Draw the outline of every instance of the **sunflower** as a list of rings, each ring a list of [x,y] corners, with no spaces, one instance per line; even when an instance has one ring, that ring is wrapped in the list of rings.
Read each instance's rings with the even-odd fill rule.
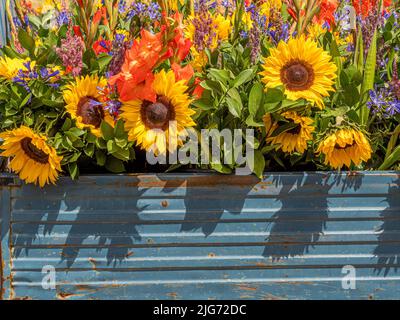
[[[267,114],[263,117],[265,126],[267,133],[267,142],[278,145],[277,146],[276,150],[281,149],[285,152],[292,154],[294,152],[304,153],[307,148],[307,142],[312,140],[312,134],[315,129],[312,125],[313,121],[311,118],[298,115],[296,112],[286,112],[281,115],[290,123],[294,126],[289,130],[278,134],[274,136],[274,131],[279,128],[279,122],[272,123],[272,119],[270,114]]]
[[[372,151],[370,144],[364,134],[360,131],[350,128],[346,129],[340,129],[328,135],[318,146],[317,153],[325,155],[325,164],[330,166],[335,169],[341,169],[344,165],[349,168],[352,163],[357,166],[364,162],[368,161],[371,157]]]
[[[106,86],[107,82],[105,78],[99,78],[95,75],[93,76],[89,76],[77,78],[75,82],[66,86],[66,88],[63,92],[63,96],[66,103],[66,107],[67,111],[76,122],[76,126],[81,129],[89,128],[92,133],[98,137],[101,136],[100,126],[103,120],[112,126],[114,125],[113,119],[109,113],[104,111],[101,101],[102,97],[101,90]]]
[[[58,171],[61,171],[60,163],[63,157],[58,156],[55,149],[47,144],[47,138],[37,134],[27,127],[21,125],[21,127],[13,130],[4,132],[0,134],[0,139],[4,140],[2,146],[1,144],[0,149],[4,150],[0,155],[4,157],[11,157],[13,158],[9,164],[10,169],[19,174],[20,178],[28,183],[38,183],[41,187],[50,182],[54,184],[58,176]]]
[[[329,91],[334,91],[333,86],[337,68],[335,64],[331,61],[331,56],[322,49],[318,47],[316,42],[309,38],[307,39],[303,36],[296,38],[292,38],[286,43],[281,41],[276,48],[269,49],[271,54],[263,63],[264,72],[259,73],[263,76],[262,80],[267,89],[283,85],[285,88],[285,94],[289,100],[305,99],[316,105],[322,109],[324,105],[323,102],[323,97],[329,96]]]
[[[151,150],[156,154],[165,154],[168,148],[172,152],[176,149],[176,145],[169,146],[169,125],[170,121],[176,121],[176,127],[178,138],[178,144],[182,145],[182,138],[180,136],[185,134],[185,128],[194,126],[195,124],[191,117],[195,112],[189,108],[190,100],[186,92],[188,88],[185,84],[186,80],[176,81],[174,72],[161,70],[155,77],[152,85],[157,97],[154,102],[146,100],[135,100],[124,103],[121,109],[121,116],[125,121],[125,127],[128,131],[128,137],[130,141],[136,141],[137,145],[149,152]]]
[[[20,70],[25,71],[27,71],[25,64],[30,61],[29,59],[23,60],[24,59],[15,58],[11,58],[4,56],[6,57],[0,57],[0,77],[7,78],[5,79],[11,80],[18,75],[18,74]],[[32,62],[31,67],[35,66]]]

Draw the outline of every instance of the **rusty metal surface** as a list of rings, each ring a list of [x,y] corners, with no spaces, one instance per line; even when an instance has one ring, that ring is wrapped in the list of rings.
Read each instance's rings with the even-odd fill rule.
[[[384,299],[400,299],[400,293],[400,203],[399,174],[394,172],[364,172],[359,174],[305,173],[287,173],[266,175],[262,181],[253,177],[225,176],[210,174],[182,174],[86,176],[75,182],[63,177],[57,185],[42,189],[22,184],[12,176],[2,176],[1,211],[2,227],[3,299],[14,299]],[[352,265],[356,272],[356,289],[343,289],[343,266]],[[56,270],[56,289],[43,289],[44,269],[50,266]]]

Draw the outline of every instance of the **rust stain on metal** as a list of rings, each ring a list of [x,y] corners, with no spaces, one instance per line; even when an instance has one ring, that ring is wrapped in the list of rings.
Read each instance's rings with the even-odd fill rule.
[[[159,177],[149,176],[138,176],[139,181],[125,183],[124,186],[131,187],[154,188],[164,188],[193,187],[207,187],[219,185],[223,184],[248,187],[246,186],[250,185],[254,185],[260,182],[258,178],[254,176],[227,176],[220,175],[216,176],[189,176],[180,178],[170,179],[163,179]]]
[[[73,297],[77,297],[84,296],[84,294],[77,294],[65,292],[58,292],[56,296],[58,298],[56,299],[62,300],[66,300]]]
[[[282,297],[278,296],[268,293],[262,296],[262,300],[289,300],[285,297]]]
[[[127,258],[135,254],[134,253],[133,251],[129,251],[125,256],[125,258]]]
[[[97,261],[93,258],[89,257],[88,260],[92,266],[93,269],[96,269],[97,267]]]
[[[170,298],[177,299],[178,298],[178,294],[175,292],[169,292],[171,293],[167,293],[167,296],[172,297]]]
[[[162,207],[167,208],[169,205],[168,201],[165,200],[161,202]]]
[[[27,296],[20,296],[22,297],[17,297],[11,299],[13,300],[33,300],[31,297]]]
[[[255,287],[254,287],[246,285],[238,284],[240,285],[237,285],[240,290],[249,291],[255,291],[259,288]]]
[[[212,257],[210,258],[216,257],[216,254],[211,252],[211,253],[208,254],[208,257]]]

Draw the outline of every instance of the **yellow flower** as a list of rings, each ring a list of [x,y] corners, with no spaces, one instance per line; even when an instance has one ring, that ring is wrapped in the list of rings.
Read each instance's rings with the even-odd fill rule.
[[[206,54],[204,51],[200,52],[199,52],[193,47],[192,46],[190,51],[192,56],[191,66],[198,72],[201,72],[206,65],[208,61],[208,59]]]
[[[285,152],[290,154],[294,152],[303,153],[307,148],[307,142],[312,140],[312,134],[315,129],[312,125],[313,119],[299,115],[295,112],[288,111],[281,115],[290,123],[294,125],[294,127],[287,131],[274,135],[274,131],[280,127],[279,122],[272,123],[272,119],[270,114],[266,114],[263,118],[267,134],[266,141],[274,145],[277,144],[276,150],[281,149]],[[287,125],[287,122],[283,123]]]
[[[25,59],[25,60],[17,58],[10,58],[6,56],[4,57],[0,57],[0,77],[2,77],[10,80],[17,76],[17,75],[20,70],[25,71],[27,71],[26,67],[23,64],[29,61],[29,59]],[[35,67],[35,63],[31,63],[31,67]]]
[[[147,151],[151,150],[156,154],[165,154],[168,148],[171,152],[176,150],[177,146],[173,141],[169,141],[170,121],[176,121],[176,134],[178,135],[177,144],[182,145],[183,141],[181,137],[186,133],[185,128],[194,126],[195,124],[191,117],[195,112],[189,108],[191,100],[186,92],[188,88],[183,80],[176,82],[175,76],[173,71],[166,72],[162,69],[155,77],[153,84],[153,88],[158,97],[155,102],[135,100],[124,103],[121,109],[121,117],[125,122],[125,127],[128,131],[128,137],[130,141],[136,141],[136,144]]]
[[[302,36],[299,38],[292,38],[286,43],[282,41],[278,44],[277,48],[270,49],[271,55],[265,59],[263,66],[264,71],[260,73],[263,76],[262,81],[265,85],[266,89],[283,85],[285,88],[285,93],[288,99],[292,100],[305,99],[322,109],[324,105],[323,101],[323,97],[329,96],[329,91],[335,91],[333,86],[336,75],[337,67],[331,60],[331,56],[322,49],[318,47],[316,42],[311,39],[306,39]]]
[[[325,164],[330,166],[335,169],[339,169],[345,166],[349,168],[352,163],[357,166],[364,162],[368,161],[371,157],[372,151],[370,144],[364,134],[360,131],[350,128],[348,129],[340,129],[328,135],[318,146],[317,153],[325,155]]]
[[[260,14],[266,17],[266,19],[267,25],[270,18],[273,13],[280,12],[281,10],[282,5],[282,1],[280,0],[265,0],[260,6]]]
[[[196,48],[195,44],[191,48],[192,61],[191,63],[194,69],[200,72],[208,62],[207,57],[204,50],[206,47],[212,51],[216,49],[222,41],[224,41],[228,39],[232,29],[232,23],[230,18],[226,18],[222,15],[219,12],[211,16],[212,21],[212,28],[214,32],[210,35],[205,35],[203,43],[203,48]],[[194,43],[194,39],[196,31],[196,27],[193,23],[194,16],[189,16],[185,23],[185,36],[189,39]]]
[[[0,139],[4,140],[3,144],[0,147],[0,149],[4,150],[0,155],[4,157],[11,157],[12,159],[9,164],[9,168],[19,175],[21,179],[28,183],[38,183],[42,187],[46,184],[50,183],[54,184],[58,177],[58,174],[61,170],[61,164],[62,157],[58,156],[55,149],[47,144],[47,138],[37,134],[27,127],[21,126],[20,128],[4,132],[0,134]]]
[[[90,76],[76,78],[74,83],[67,85],[65,90],[63,92],[63,96],[66,103],[66,110],[71,116],[71,118],[76,120],[76,126],[81,129],[89,128],[92,133],[98,137],[101,136],[100,126],[103,120],[112,126],[114,125],[114,121],[110,114],[104,110],[101,104],[101,99],[102,97],[101,90],[106,86],[107,82],[105,78],[100,78],[95,75]]]
[[[60,10],[61,8],[61,1],[47,0],[30,0],[26,1],[28,2],[33,10],[38,14],[43,14],[47,12],[55,9]]]

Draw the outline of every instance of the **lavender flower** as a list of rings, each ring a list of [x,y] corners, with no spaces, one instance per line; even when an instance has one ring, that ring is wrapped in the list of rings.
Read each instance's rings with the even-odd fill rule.
[[[195,48],[199,51],[203,51],[211,46],[212,42],[216,35],[215,29],[213,26],[213,20],[211,15],[208,10],[208,0],[199,0],[194,2],[195,16],[192,22],[195,29],[194,38],[193,40]]]
[[[392,90],[386,88],[382,88],[378,90],[370,90],[370,101],[366,103],[368,107],[374,115],[381,115],[385,118],[388,118],[400,113],[400,100],[395,97]]]
[[[147,19],[152,20],[157,20],[161,18],[161,9],[157,2],[151,2],[148,4],[140,2],[133,2],[127,14],[127,19],[131,19],[136,16],[143,20]]]
[[[66,11],[61,11],[56,18],[57,24],[60,27],[64,25],[68,25],[70,20],[70,13]]]
[[[61,48],[56,48],[56,52],[62,61],[63,65],[69,70],[70,70],[73,76],[77,76],[81,73],[83,65],[82,59],[83,55],[83,45],[81,39],[77,36],[73,35],[69,32],[67,35],[66,39],[61,40]]]

